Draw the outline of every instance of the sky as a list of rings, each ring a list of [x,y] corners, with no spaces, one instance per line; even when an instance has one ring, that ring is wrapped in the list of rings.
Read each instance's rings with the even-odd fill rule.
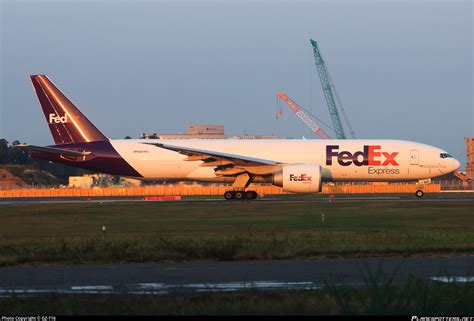
[[[474,136],[473,85],[473,1],[199,1],[23,1],[1,0],[0,137],[45,146],[53,142],[28,76],[32,74],[47,74],[57,85],[106,136],[114,138],[137,137],[142,133],[183,133],[188,123],[209,123],[224,124],[228,135],[274,134],[283,137],[312,138],[311,131],[282,103],[283,117],[276,119],[277,93],[283,92],[326,122],[331,122],[315,67],[309,38],[316,39],[357,138],[404,139],[444,148],[464,164],[466,160],[464,136]]]

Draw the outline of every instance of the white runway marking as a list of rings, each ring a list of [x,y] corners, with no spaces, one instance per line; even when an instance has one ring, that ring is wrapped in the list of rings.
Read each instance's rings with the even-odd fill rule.
[[[215,283],[201,283],[179,284],[147,283],[130,284],[123,288],[117,289],[110,285],[93,285],[73,286],[66,288],[26,288],[0,289],[0,297],[7,297],[12,295],[29,296],[54,293],[67,294],[118,294],[122,293],[133,294],[146,294],[161,295],[168,294],[172,292],[227,292],[256,289],[261,290],[274,290],[278,289],[291,290],[311,290],[324,288],[322,285],[318,285],[312,282],[292,282],[270,281],[255,281],[253,282],[237,282]]]
[[[86,291],[84,292],[91,291],[105,291],[109,290],[109,291],[113,290],[113,288],[112,286],[102,285],[94,286],[88,285],[86,286],[72,286],[71,289],[73,291]]]
[[[474,277],[472,276],[465,277],[463,276],[443,276],[439,277],[430,277],[431,280],[446,283],[463,283],[474,282]]]
[[[237,282],[215,283],[202,283],[180,284],[147,283],[142,283],[130,286],[132,287],[137,287],[141,290],[148,290],[150,291],[176,289],[189,289],[199,291],[229,291],[247,289],[310,289],[321,288],[321,285],[317,285],[312,282],[292,282],[270,281],[257,281],[253,282]]]
[[[166,285],[162,283],[142,283],[135,285],[139,288],[143,290],[158,290],[165,289],[166,287]]]

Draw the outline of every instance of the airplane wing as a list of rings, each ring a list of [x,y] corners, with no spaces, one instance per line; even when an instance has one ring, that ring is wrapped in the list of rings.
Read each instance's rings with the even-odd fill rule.
[[[23,148],[28,150],[42,152],[54,154],[59,154],[65,156],[78,157],[87,156],[91,154],[91,152],[85,151],[82,152],[73,150],[64,149],[52,147],[45,147],[32,145],[24,144],[20,144],[16,145],[12,146],[18,148]]]
[[[257,175],[268,175],[281,169],[281,163],[271,160],[262,159],[239,155],[218,152],[179,146],[157,143],[144,143],[180,153],[187,156],[186,161],[202,161],[201,166],[211,166],[216,167],[216,174],[234,176],[244,172],[248,172]]]

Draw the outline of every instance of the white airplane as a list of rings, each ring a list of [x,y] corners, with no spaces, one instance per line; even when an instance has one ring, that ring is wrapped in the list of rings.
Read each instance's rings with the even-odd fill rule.
[[[234,184],[223,196],[227,199],[255,199],[258,193],[247,190],[250,183],[269,183],[282,187],[284,191],[299,193],[321,193],[323,182],[360,181],[382,181],[386,182],[415,181],[440,176],[457,170],[461,164],[444,150],[431,146],[414,142],[398,140],[367,140],[363,139],[345,140],[278,139],[268,140],[206,139],[166,140],[156,139],[120,140],[110,139],[103,135],[55,85],[44,75],[35,75],[30,77],[56,144],[45,147],[22,144],[18,146],[28,149],[31,156],[99,172],[147,180],[225,182]],[[423,196],[423,190],[417,190],[417,196]]]

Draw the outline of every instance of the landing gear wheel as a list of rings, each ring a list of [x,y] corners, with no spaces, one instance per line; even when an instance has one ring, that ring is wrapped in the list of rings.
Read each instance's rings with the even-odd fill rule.
[[[224,197],[226,200],[230,200],[234,198],[234,192],[230,191],[228,191],[224,193]]]
[[[235,199],[240,200],[245,200],[243,199],[251,200],[256,199],[258,195],[257,192],[253,191],[246,191],[248,192],[242,191],[228,191],[224,193],[224,198],[227,200],[231,200]]]
[[[236,193],[235,191],[235,199],[240,200],[242,200],[244,197],[245,196],[245,192],[241,191],[237,191]]]
[[[415,194],[415,195],[419,198],[423,197],[424,193],[422,190],[417,190]]]
[[[253,191],[247,191],[246,194],[246,199],[250,200],[258,198],[257,197],[257,192]]]

